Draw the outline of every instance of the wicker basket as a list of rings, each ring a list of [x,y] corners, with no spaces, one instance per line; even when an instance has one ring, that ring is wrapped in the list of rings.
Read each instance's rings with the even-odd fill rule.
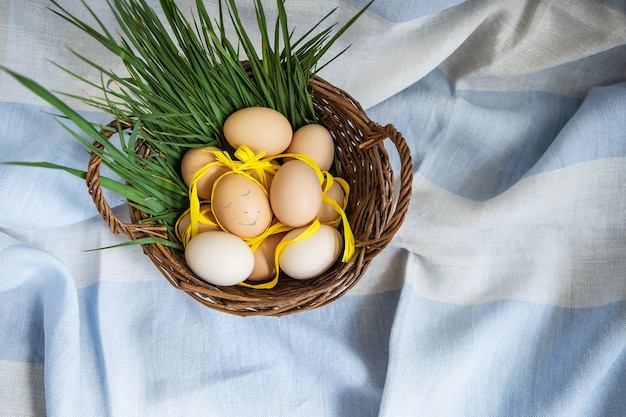
[[[351,262],[343,263],[339,260],[327,271],[318,277],[304,281],[282,278],[273,289],[254,289],[241,286],[216,286],[199,279],[186,265],[183,252],[161,244],[143,244],[143,251],[174,287],[178,288],[206,306],[220,311],[242,316],[256,315],[277,316],[295,313],[319,307],[334,301],[352,288],[363,275],[372,260],[390,241],[405,219],[410,199],[412,179],[412,163],[409,149],[401,134],[391,125],[382,126],[370,120],[361,107],[352,97],[319,77],[315,77],[312,81],[314,103],[318,119],[333,135],[337,156],[343,172],[342,177],[349,183],[351,190],[346,213],[356,240],[356,254]],[[148,236],[166,237],[163,227],[145,222],[147,214],[130,206],[130,223],[125,223],[116,217],[104,198],[100,184],[100,158],[92,153],[88,166],[86,181],[96,207],[114,233],[123,233],[133,240]],[[394,173],[383,141],[389,138],[399,153],[401,166],[399,195],[394,195]],[[145,155],[149,150],[145,144],[135,150],[140,155]]]

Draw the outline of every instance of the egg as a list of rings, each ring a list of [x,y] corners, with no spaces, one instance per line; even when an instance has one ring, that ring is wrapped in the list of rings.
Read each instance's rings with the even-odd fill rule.
[[[263,152],[269,157],[282,153],[290,144],[293,134],[293,130],[289,121],[284,115],[277,111],[266,107],[248,107],[236,111],[226,118],[223,127],[223,133],[226,140],[232,147],[236,149],[241,145],[246,145],[256,154]]]
[[[197,171],[212,162],[216,160],[215,155],[208,151],[220,151],[217,147],[210,146],[201,148],[192,148],[186,151],[181,161],[181,174],[186,185],[190,186],[192,179]],[[217,178],[229,170],[227,167],[219,166],[213,166],[197,181],[197,189],[199,198],[205,200],[210,199],[213,185]]]
[[[198,222],[198,233],[204,233],[202,232],[221,230],[216,221],[211,209],[210,205],[205,203],[200,205],[200,214],[207,220],[214,225]],[[183,237],[186,229],[190,226],[190,214],[187,210],[180,218],[178,222],[177,232],[179,237]]]
[[[284,273],[293,278],[303,280],[312,278],[319,275],[330,268],[338,258],[342,251],[343,239],[339,231],[333,227],[322,224],[316,232],[309,237],[305,239],[288,243],[286,245],[279,255],[279,264],[280,268]],[[292,230],[283,238],[283,242],[287,242],[296,238],[308,228],[304,227]]]
[[[285,153],[293,153],[302,154],[310,158],[315,161],[321,170],[328,171],[332,165],[334,158],[334,143],[330,132],[324,126],[317,124],[308,124],[301,127],[294,132],[292,140]]]
[[[296,228],[310,223],[316,216],[320,208],[322,200],[322,191],[319,178],[313,168],[299,160],[292,160],[286,162],[279,168],[274,176],[270,190],[270,203],[275,216],[285,225]]]
[[[250,238],[259,236],[267,229],[272,219],[272,212],[268,198],[263,188],[255,181],[241,174],[232,172],[223,176],[216,182],[212,199],[212,209],[219,224],[228,231],[242,238]]]
[[[340,216],[339,212],[338,212],[331,206],[323,201],[317,214],[318,220],[322,223],[329,223],[337,220]],[[338,182],[333,182],[330,188],[326,193],[326,196],[337,203],[339,207],[343,207],[344,202],[345,194],[344,190]]]
[[[221,286],[229,286],[237,284],[245,280],[250,274],[254,266],[254,256],[250,248],[243,240],[232,234],[222,231],[212,231],[201,233],[192,238],[187,245],[184,253],[186,262],[190,269],[199,277],[209,283]]]
[[[254,266],[253,270],[248,278],[248,281],[263,281],[272,277],[276,274],[275,259],[276,247],[287,233],[279,233],[277,234],[271,235],[266,238],[253,253],[254,255]]]

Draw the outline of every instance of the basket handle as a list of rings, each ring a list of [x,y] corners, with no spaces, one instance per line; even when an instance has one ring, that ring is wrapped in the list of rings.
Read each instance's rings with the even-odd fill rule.
[[[395,147],[400,159],[400,191],[396,197],[395,205],[393,213],[386,222],[385,233],[377,239],[367,242],[368,246],[375,245],[377,249],[375,252],[382,251],[391,240],[406,218],[411,197],[412,192],[413,170],[413,166],[410,148],[400,132],[391,124],[383,126],[375,122],[369,122],[369,128],[371,133],[367,138],[367,140],[359,145],[360,148],[365,149],[381,144],[384,140],[389,139]]]
[[[393,213],[385,222],[385,232],[379,237],[363,242],[361,246],[369,246],[375,255],[387,245],[406,218],[412,190],[413,170],[412,157],[408,146],[401,133],[397,131],[393,125],[389,124],[383,126],[371,120],[357,100],[345,91],[338,88],[319,77],[315,76],[310,82],[315,91],[329,102],[340,105],[345,112],[349,112],[351,121],[364,133],[363,142],[359,144],[359,148],[364,149],[381,145],[384,140],[390,139],[394,145],[399,155],[401,164],[400,175],[400,194],[396,199]]]

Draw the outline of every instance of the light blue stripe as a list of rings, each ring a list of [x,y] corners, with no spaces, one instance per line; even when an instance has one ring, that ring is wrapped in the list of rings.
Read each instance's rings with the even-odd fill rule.
[[[418,1],[406,0],[377,0],[370,6],[369,11],[378,15],[389,21],[396,23],[403,23],[429,15],[433,15],[460,4],[468,1],[466,0],[446,0],[442,1],[430,0],[422,0]],[[626,14],[626,2],[623,0],[597,0],[598,3],[602,3],[616,10]],[[362,8],[370,0],[351,0]],[[480,6],[480,2],[473,1],[477,8]]]
[[[402,133],[411,148],[416,170],[433,183],[466,198],[483,201],[498,195],[526,175],[546,172],[583,161],[604,158],[626,156],[626,126],[624,112],[626,105],[625,83],[592,89],[585,100],[538,91],[487,92],[454,90],[445,75],[437,69],[421,80],[395,96],[367,111],[371,118],[393,124]]]
[[[83,392],[76,395],[94,397],[81,399],[95,408],[115,407],[109,412],[125,412],[117,407],[139,401],[145,403],[145,409],[164,398],[183,396],[190,392],[201,393],[206,410],[214,410],[220,415],[297,415],[309,414],[375,416],[378,411],[386,374],[389,334],[399,291],[369,296],[346,296],[323,308],[279,318],[265,317],[242,318],[211,310],[201,305],[163,279],[158,281],[125,283],[104,282],[78,290],[81,328],[67,330],[80,338],[81,356],[67,357],[66,352],[48,350],[46,360],[55,361],[58,367],[65,360],[80,361]],[[0,294],[0,321],[5,337],[0,343],[0,359],[43,363],[45,344],[54,339],[39,322],[44,311],[32,311],[41,294],[27,281],[23,286]],[[108,390],[106,397],[113,405],[99,404],[104,389]],[[279,387],[289,387],[288,394],[276,391]],[[135,398],[136,391],[146,398]],[[232,396],[242,399],[234,404]],[[74,308],[60,305],[55,308]],[[178,411],[187,409],[181,404]]]
[[[37,364],[43,364],[45,355],[45,338],[43,316],[43,307],[39,295],[41,291],[41,286],[32,280],[28,280],[16,289],[8,292],[0,292],[0,327],[3,336],[0,342],[0,359],[5,360],[27,362]],[[9,277],[1,277],[7,279]]]
[[[589,93],[577,112],[562,129],[536,166],[529,171],[528,175],[554,170],[588,160],[595,159],[626,156],[626,101],[626,82],[610,86],[594,88]]]
[[[626,415],[626,302],[617,302],[597,307],[572,309],[507,300],[501,300],[478,305],[458,305],[439,303],[422,298],[407,285],[401,296],[391,338],[389,375],[393,375],[385,389],[383,404],[384,416],[411,415],[448,416],[526,416],[609,417]]]
[[[376,0],[370,7],[368,11],[376,14],[391,22],[398,23],[402,23],[432,14],[435,14],[449,8],[453,7],[466,1],[467,0],[446,0],[442,1],[430,0],[412,1],[414,0]],[[366,5],[369,0],[353,0],[353,2],[362,7]]]
[[[615,9],[625,14],[626,14],[626,1],[622,0],[597,0],[601,3],[603,3],[610,7]]]
[[[43,161],[86,171],[89,159],[89,155],[84,146],[62,127],[52,114],[59,113],[50,107],[6,102],[0,102],[0,189],[3,193],[0,203],[0,225],[4,226],[30,228],[46,228],[76,223],[96,215],[97,211],[89,195],[84,180],[62,171],[49,169],[8,165],[1,163],[15,161],[39,162]],[[110,116],[96,112],[81,112],[83,116],[92,122],[107,123],[111,120]],[[120,204],[123,198],[104,189],[104,195],[113,207]],[[116,178],[107,167],[101,166],[101,175]],[[62,122],[72,129],[74,125],[63,118]],[[36,193],[37,199],[31,198]]]

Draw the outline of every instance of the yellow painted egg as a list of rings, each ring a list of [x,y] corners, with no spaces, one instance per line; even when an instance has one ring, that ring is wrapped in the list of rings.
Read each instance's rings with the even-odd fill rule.
[[[197,171],[210,163],[215,162],[215,156],[210,151],[220,151],[217,147],[210,146],[201,148],[191,148],[185,153],[181,161],[181,174],[186,185],[190,186],[192,179]],[[198,195],[200,199],[206,200],[210,199],[213,185],[217,178],[229,170],[227,167],[219,166],[214,166],[209,169],[197,182]]]
[[[248,107],[236,111],[229,116],[225,121],[223,128],[224,137],[231,146],[236,149],[243,144],[248,147],[256,154],[264,151],[267,156],[272,156],[282,153],[290,144],[293,134],[293,130],[289,121],[284,115],[277,111],[270,108],[262,107]]]
[[[328,171],[332,165],[334,158],[334,143],[331,134],[324,126],[317,124],[309,124],[301,127],[295,131],[291,143],[284,153],[293,153],[302,154],[312,159],[317,163],[321,170]]]
[[[185,260],[191,270],[200,278],[214,285],[225,286],[235,285],[243,281],[248,277],[254,266],[254,256],[248,245],[240,238],[232,234],[222,231],[211,231],[199,234],[191,239],[185,249]]]
[[[261,186],[251,179],[243,175],[235,173],[231,173],[223,176],[216,182],[212,199],[212,209],[219,224],[228,231],[242,238],[248,238],[257,237],[266,230],[272,219],[272,213],[268,198]]]
[[[276,217],[284,224],[291,227],[301,227],[311,222],[316,216],[320,208],[322,197],[322,191],[319,180],[313,168],[299,160],[291,160],[283,164],[278,170],[273,178],[270,190],[270,197],[271,207]]]
[[[279,256],[279,264],[280,268],[284,273],[293,278],[303,280],[315,277],[323,273],[331,267],[341,254],[343,245],[343,239],[339,231],[333,227],[322,224],[314,234],[305,239],[288,243]],[[306,230],[307,226],[289,231],[282,241],[288,241],[294,239]]]

